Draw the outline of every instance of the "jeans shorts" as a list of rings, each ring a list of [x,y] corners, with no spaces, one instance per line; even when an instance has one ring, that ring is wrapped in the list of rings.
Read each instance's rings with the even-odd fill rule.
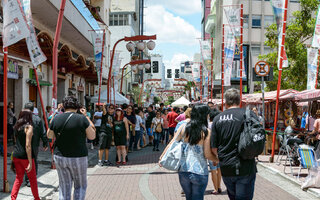
[[[218,170],[216,169],[220,168],[219,162],[217,165],[213,165],[213,163],[210,159],[208,162],[209,163],[209,167],[210,171],[214,170]]]
[[[153,136],[153,129],[151,128],[147,128],[147,135],[149,136]]]
[[[101,150],[106,149],[110,149],[112,141],[112,134],[108,134],[104,132],[100,132],[99,145],[99,149]]]

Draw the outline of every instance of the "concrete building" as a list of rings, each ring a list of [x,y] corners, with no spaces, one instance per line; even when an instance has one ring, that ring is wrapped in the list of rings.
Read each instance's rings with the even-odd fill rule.
[[[66,2],[66,4],[62,26],[61,35],[58,48],[58,66],[57,101],[61,102],[64,97],[69,94],[75,95],[83,105],[88,105],[89,98],[84,97],[95,96],[95,87],[97,84],[97,75],[93,55],[94,52],[91,37],[90,30],[103,29],[105,26],[94,18],[87,6],[94,7],[89,4],[86,5],[83,1],[71,0]],[[40,0],[36,1],[31,1],[31,6],[33,21],[38,41],[41,48],[48,60],[36,68],[39,75],[41,91],[44,103],[44,106],[52,106],[52,48],[56,25],[61,1],[51,0]],[[33,71],[33,66],[30,60],[25,40],[22,40],[17,43],[9,47],[9,54],[8,95],[8,102],[12,101],[15,105],[15,114],[17,117],[24,104],[30,101],[35,101],[39,111],[42,112],[37,85]],[[3,89],[0,89],[0,112],[2,112],[3,106]],[[104,9],[109,10],[107,1],[99,0],[103,2],[105,7],[101,7],[100,12],[104,12]],[[3,72],[1,72],[0,79],[0,87],[3,88]],[[0,54],[0,59],[3,66],[3,54]],[[102,70],[107,72],[107,65],[104,65]],[[106,73],[103,73],[103,78],[106,79]],[[107,50],[106,55],[110,55]],[[2,47],[2,39],[0,44]],[[108,39],[106,44],[108,47]]]
[[[243,4],[243,33],[244,55],[245,68],[248,81],[244,80],[244,86],[243,91],[252,92],[254,83],[252,80],[252,75],[254,72],[253,67],[258,60],[258,56],[269,53],[272,49],[269,47],[264,45],[266,29],[269,25],[275,22],[274,19],[272,7],[269,0],[223,0],[225,1],[211,0],[211,9],[210,14],[207,19],[205,31],[215,38],[215,71],[215,79],[220,81],[221,75],[221,59],[222,51],[221,47],[222,37],[222,25],[228,23],[222,6],[229,5],[238,5]],[[301,8],[298,0],[288,0],[288,21],[293,18],[293,13]],[[231,81],[232,85],[236,87],[239,85],[239,79],[238,75],[239,67],[239,61],[235,61],[234,63]],[[215,81],[215,86],[216,92],[220,92],[221,84],[217,86],[216,84],[219,84],[219,81]]]
[[[127,36],[128,37],[132,36],[139,35],[140,29],[140,6],[141,0],[111,0],[111,6],[109,16],[109,28],[111,32],[111,38],[110,42],[111,46],[111,50],[116,42],[120,39]],[[124,74],[128,74],[123,78],[123,87],[122,89],[123,93],[128,94],[132,89],[132,82],[138,83],[138,74],[133,73],[130,66],[128,66]],[[117,46],[115,52],[118,54],[121,61],[120,65],[120,69],[127,63],[129,63],[132,59],[132,55],[126,48],[126,42],[120,42]],[[120,75],[116,79],[120,80],[121,72]],[[118,68],[113,70],[119,70]]]

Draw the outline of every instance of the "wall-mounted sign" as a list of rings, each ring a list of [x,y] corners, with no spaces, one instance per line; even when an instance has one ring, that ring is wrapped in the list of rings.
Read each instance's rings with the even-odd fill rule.
[[[7,77],[10,79],[17,79],[19,78],[18,71],[18,62],[11,60],[9,60],[8,63],[8,70]],[[4,64],[3,61],[0,62],[1,64],[0,74],[4,74],[3,73]]]

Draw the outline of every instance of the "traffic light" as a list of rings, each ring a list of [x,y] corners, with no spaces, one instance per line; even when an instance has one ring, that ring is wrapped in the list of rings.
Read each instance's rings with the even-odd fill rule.
[[[180,78],[179,73],[179,69],[175,69],[175,78]]]
[[[159,71],[159,62],[157,61],[153,61],[152,63],[153,73],[158,73]]]
[[[172,78],[172,69],[167,69],[167,78]]]
[[[150,68],[146,69],[148,68],[145,68],[145,73],[151,73],[151,66]]]

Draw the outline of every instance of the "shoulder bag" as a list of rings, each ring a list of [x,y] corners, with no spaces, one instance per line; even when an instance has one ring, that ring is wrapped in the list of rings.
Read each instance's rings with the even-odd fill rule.
[[[182,148],[184,136],[179,140],[175,139],[175,140],[170,146],[164,155],[159,162],[162,167],[169,170],[173,171],[177,171],[180,169],[182,156]],[[178,134],[177,139],[181,133],[184,134],[184,128],[182,128]]]
[[[74,113],[71,113],[64,123],[61,129],[56,135],[56,140],[55,140],[53,148],[55,148],[56,147],[62,132],[63,132],[64,129],[66,125]]]

